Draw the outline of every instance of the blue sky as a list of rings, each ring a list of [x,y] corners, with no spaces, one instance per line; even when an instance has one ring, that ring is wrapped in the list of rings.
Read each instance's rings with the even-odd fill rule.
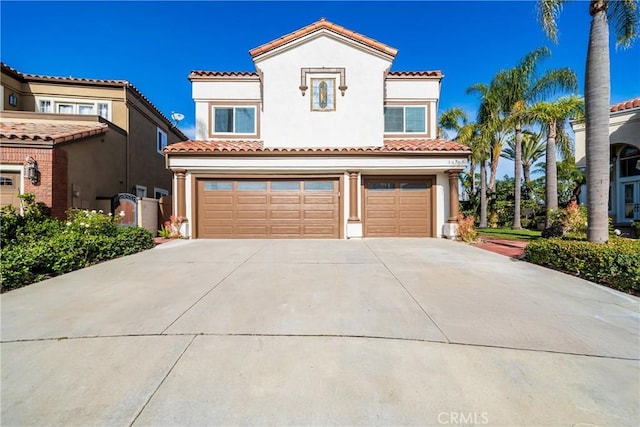
[[[479,82],[488,82],[497,71],[514,65],[528,52],[544,44],[552,49],[552,57],[543,63],[543,67],[571,67],[578,75],[580,87],[584,87],[584,70],[590,18],[586,1],[568,2],[561,16],[559,45],[552,44],[543,33],[537,21],[534,1],[488,1],[339,2],[219,2],[207,1],[185,2],[161,1],[126,2],[99,1],[85,2],[19,2],[2,0],[0,4],[1,61],[25,73],[105,79],[125,79],[134,84],[166,115],[176,110],[186,116],[180,127],[189,135],[193,136],[195,109],[187,76],[191,70],[254,71],[249,50],[325,17],[335,23],[383,42],[400,50],[391,70],[442,70],[445,76],[442,83],[440,111],[458,105],[474,116],[478,99],[465,93],[466,87]],[[640,43],[636,42],[632,48],[624,50],[611,48],[612,103],[640,96]],[[513,168],[503,161],[499,176]]]

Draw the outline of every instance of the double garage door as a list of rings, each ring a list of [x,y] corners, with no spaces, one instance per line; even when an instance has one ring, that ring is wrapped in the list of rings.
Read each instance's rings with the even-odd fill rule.
[[[340,217],[339,212],[339,180],[335,178],[319,179],[292,179],[270,180],[251,179],[241,180],[198,180],[198,206],[197,237],[204,238],[339,238]]]
[[[248,178],[244,179],[201,179],[197,181],[197,238],[339,238],[341,226],[340,181],[336,178],[277,179],[265,180]],[[434,236],[432,178],[396,177],[362,177],[362,209],[363,233],[365,237],[429,237]]]

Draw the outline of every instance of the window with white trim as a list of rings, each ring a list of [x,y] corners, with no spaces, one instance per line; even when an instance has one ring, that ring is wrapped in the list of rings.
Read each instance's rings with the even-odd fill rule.
[[[385,133],[426,133],[426,106],[389,106],[384,108],[384,129]]]
[[[84,100],[61,98],[47,98],[37,97],[36,99],[37,111],[43,113],[73,114],[86,115],[97,115],[102,117],[107,120],[111,120],[111,102],[102,102],[91,100]]]
[[[256,134],[257,122],[256,106],[214,106],[212,109],[212,122],[214,130],[213,134],[242,134],[249,135]]]
[[[155,199],[159,199],[164,196],[168,196],[169,193],[168,190],[160,188],[154,187],[154,197]]]
[[[135,185],[135,196],[141,198],[146,197],[147,193],[147,187],[145,186],[139,185]]]
[[[158,128],[157,129],[157,151],[162,154],[162,150],[167,146],[167,134],[162,129]]]

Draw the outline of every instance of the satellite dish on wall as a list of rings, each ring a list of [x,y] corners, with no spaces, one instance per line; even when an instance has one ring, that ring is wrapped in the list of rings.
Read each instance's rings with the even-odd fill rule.
[[[179,122],[185,118],[186,117],[182,114],[177,112],[173,112],[172,110],[171,114],[171,118],[175,121],[175,125],[177,126]]]

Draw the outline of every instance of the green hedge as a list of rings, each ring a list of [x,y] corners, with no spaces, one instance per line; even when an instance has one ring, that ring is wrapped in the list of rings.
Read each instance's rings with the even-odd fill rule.
[[[0,236],[2,243],[0,264],[1,290],[3,292],[33,283],[51,277],[86,267],[93,264],[148,249],[154,246],[153,236],[147,230],[136,227],[118,227],[119,218],[97,211],[69,210],[67,222],[47,217],[41,206],[37,206],[24,195],[23,206],[24,214],[18,213],[16,209],[10,207],[0,210]]]
[[[579,276],[587,280],[606,285],[615,289],[634,294],[640,294],[640,241],[620,238],[615,238],[604,244],[582,241],[575,241],[559,239],[542,239],[531,242],[526,247],[524,253],[524,259],[530,262]]]

